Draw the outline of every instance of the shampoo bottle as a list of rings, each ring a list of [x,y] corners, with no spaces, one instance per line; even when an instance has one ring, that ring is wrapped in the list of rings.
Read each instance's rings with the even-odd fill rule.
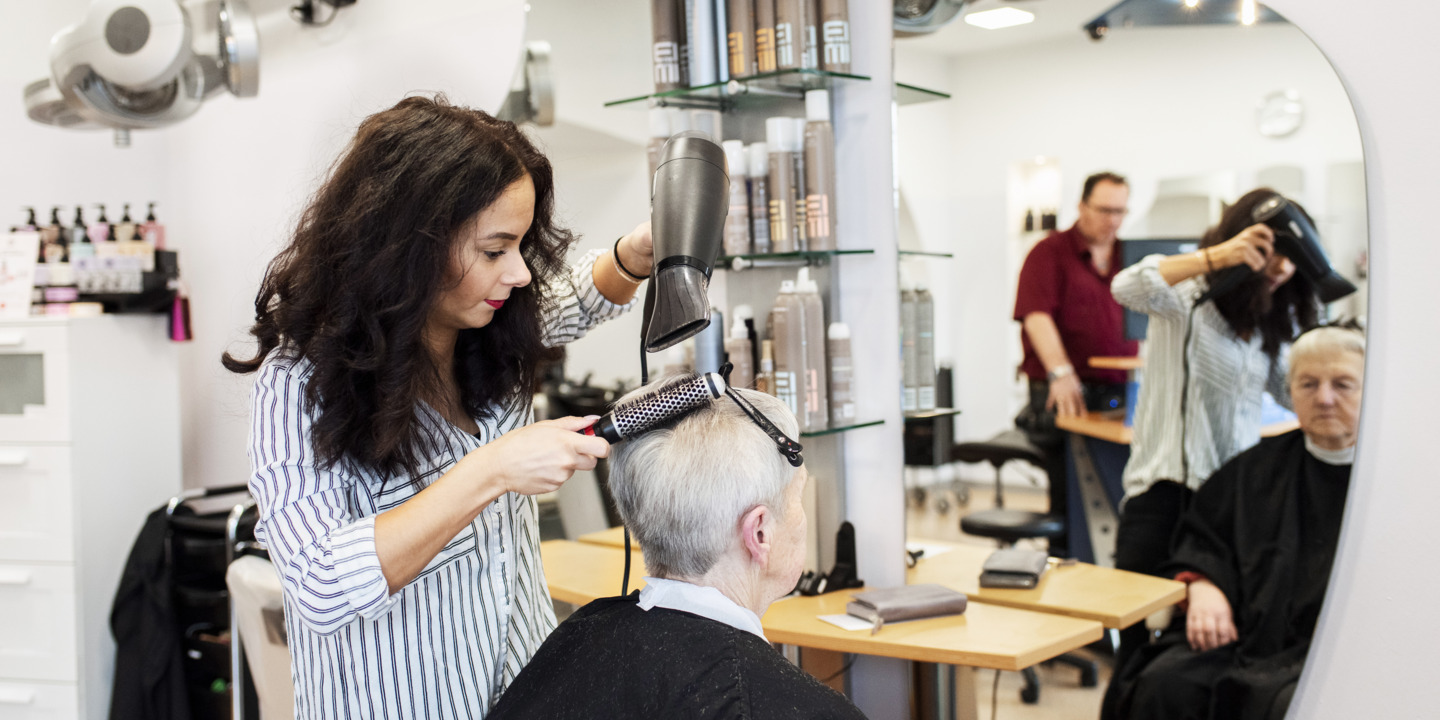
[[[729,181],[729,206],[725,221],[723,235],[723,246],[725,255],[743,255],[751,252],[750,226],[750,213],[747,194],[746,179],[748,161],[745,154],[744,143],[739,140],[727,140],[722,143],[726,158]]]
[[[936,367],[934,349],[934,304],[933,297],[925,285],[918,283],[915,294],[915,318],[916,340],[915,344],[917,403],[919,411],[927,411],[936,409]]]
[[[116,224],[115,233],[117,242],[124,243],[130,242],[135,239],[136,225],[131,218],[129,211],[130,204],[125,202],[123,215],[120,222]]]
[[[57,264],[67,262],[67,246],[65,230],[59,219],[59,207],[53,207],[50,224],[41,230],[42,242],[42,250],[45,264]]]
[[[768,148],[766,143],[760,142],[747,146],[748,166],[748,189],[753,251],[760,254],[773,252],[770,235],[768,177]]]
[[[916,352],[916,293],[910,285],[902,284],[900,304],[901,329],[902,393],[902,411],[907,412],[915,412],[918,408],[917,361]]]
[[[802,267],[797,274],[797,293],[802,302],[805,362],[802,382],[805,418],[805,424],[812,430],[825,429],[829,423],[828,395],[829,391],[828,369],[826,359],[826,327],[822,300],[819,294],[817,282],[809,276],[809,267]]]
[[[856,416],[853,387],[853,360],[850,329],[843,323],[830,323],[827,334],[829,382],[829,402],[831,427],[843,427],[854,423]]]
[[[794,164],[790,148],[789,136],[793,133],[793,124],[789,117],[773,117],[766,120],[767,147],[769,151],[768,174],[770,237],[772,253],[789,253],[797,250],[793,233],[795,200]]]
[[[827,90],[813,90],[806,93],[805,101],[807,120],[804,132],[804,156],[806,203],[807,241],[810,250],[832,250],[838,247],[835,234],[836,216],[834,201],[836,184],[833,129],[829,120],[829,94]]]
[[[99,214],[97,220],[88,227],[87,233],[92,243],[97,244],[114,241],[113,229],[106,216],[104,204],[97,204],[96,206],[99,210]]]
[[[820,0],[819,7],[820,12],[821,56],[821,69],[831,72],[849,73],[851,56],[850,39],[850,29],[847,0]]]
[[[83,212],[81,206],[76,206],[74,222],[69,229],[71,241],[69,247],[69,253],[72,261],[95,256],[95,249],[90,239],[88,229],[83,219]]]
[[[725,345],[725,350],[729,361],[733,367],[730,378],[730,384],[735,387],[742,388],[751,388],[754,384],[755,378],[752,346],[747,326],[737,314],[730,329],[730,333]]]
[[[149,202],[146,220],[141,227],[141,235],[145,243],[149,246],[151,251],[165,249],[165,226],[157,221],[154,209],[156,202]]]

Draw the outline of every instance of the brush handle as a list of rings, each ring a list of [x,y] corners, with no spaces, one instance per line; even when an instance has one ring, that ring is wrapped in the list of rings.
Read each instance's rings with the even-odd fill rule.
[[[586,435],[599,436],[613,444],[635,437],[656,427],[680,418],[722,396],[728,387],[725,381],[719,374],[711,372],[700,375],[689,375],[672,380],[656,390],[617,406],[581,432]]]

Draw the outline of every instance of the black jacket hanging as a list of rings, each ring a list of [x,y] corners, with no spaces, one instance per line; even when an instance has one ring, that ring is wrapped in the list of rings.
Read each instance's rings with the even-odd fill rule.
[[[135,541],[121,577],[112,609],[110,624],[117,647],[109,720],[188,720],[190,716],[180,639],[174,613],[172,568],[165,560],[168,524],[165,508],[161,507],[150,514]]]

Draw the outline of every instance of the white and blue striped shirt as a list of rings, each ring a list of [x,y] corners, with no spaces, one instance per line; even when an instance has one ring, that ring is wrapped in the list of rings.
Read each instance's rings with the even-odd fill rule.
[[[1208,287],[1202,275],[1169,286],[1158,271],[1162,255],[1152,255],[1119,272],[1112,281],[1112,295],[1125,307],[1149,315],[1147,338],[1143,348],[1144,367],[1134,419],[1130,455],[1122,475],[1126,498],[1143,493],[1159,480],[1170,480],[1198,489],[1213,472],[1234,456],[1260,442],[1263,393],[1267,391],[1287,409],[1291,403],[1286,382],[1289,346],[1284,344],[1274,362],[1263,352],[1261,335],[1257,329],[1248,340],[1239,338],[1212,302],[1194,309],[1188,350],[1184,343],[1194,304]],[[1188,391],[1183,418],[1181,414],[1182,399]],[[1188,378],[1184,366],[1188,355]]]
[[[309,362],[276,352],[261,367],[252,394],[251,489],[261,513],[256,535],[267,544],[282,581],[296,702],[295,718],[482,718],[556,625],[540,561],[537,510],[534,498],[507,493],[488,506],[407,585],[391,596],[375,551],[375,516],[405,502],[418,491],[410,476],[377,474],[343,462],[328,470],[321,469],[310,443],[311,418],[303,404],[304,386],[313,368]],[[527,401],[496,410],[493,418],[478,418],[479,437],[463,432],[423,404],[416,408],[421,427],[421,482],[436,479],[473,449],[531,421]],[[607,301],[594,286],[590,272],[601,251],[591,251],[555,289],[558,311],[547,320],[547,341],[555,346],[582,337],[589,328],[630,308]]]

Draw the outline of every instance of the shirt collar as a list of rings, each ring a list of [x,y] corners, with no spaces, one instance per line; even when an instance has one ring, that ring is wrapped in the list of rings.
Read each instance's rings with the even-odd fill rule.
[[[1078,257],[1088,264],[1091,264],[1092,254],[1087,237],[1080,231],[1077,220],[1064,234],[1068,235],[1073,250]],[[1118,237],[1111,249],[1110,277],[1119,272],[1120,250],[1120,241]]]
[[[1305,438],[1305,446],[1308,452],[1318,460],[1326,464],[1339,466],[1344,465],[1354,465],[1355,444],[1338,450],[1332,450],[1321,448],[1313,443],[1307,434]]]
[[[640,591],[639,604],[640,608],[647,611],[654,607],[661,607],[690,613],[716,621],[753,634],[765,640],[761,621],[754,612],[741,606],[714,588],[671,579],[645,577],[646,586]]]

